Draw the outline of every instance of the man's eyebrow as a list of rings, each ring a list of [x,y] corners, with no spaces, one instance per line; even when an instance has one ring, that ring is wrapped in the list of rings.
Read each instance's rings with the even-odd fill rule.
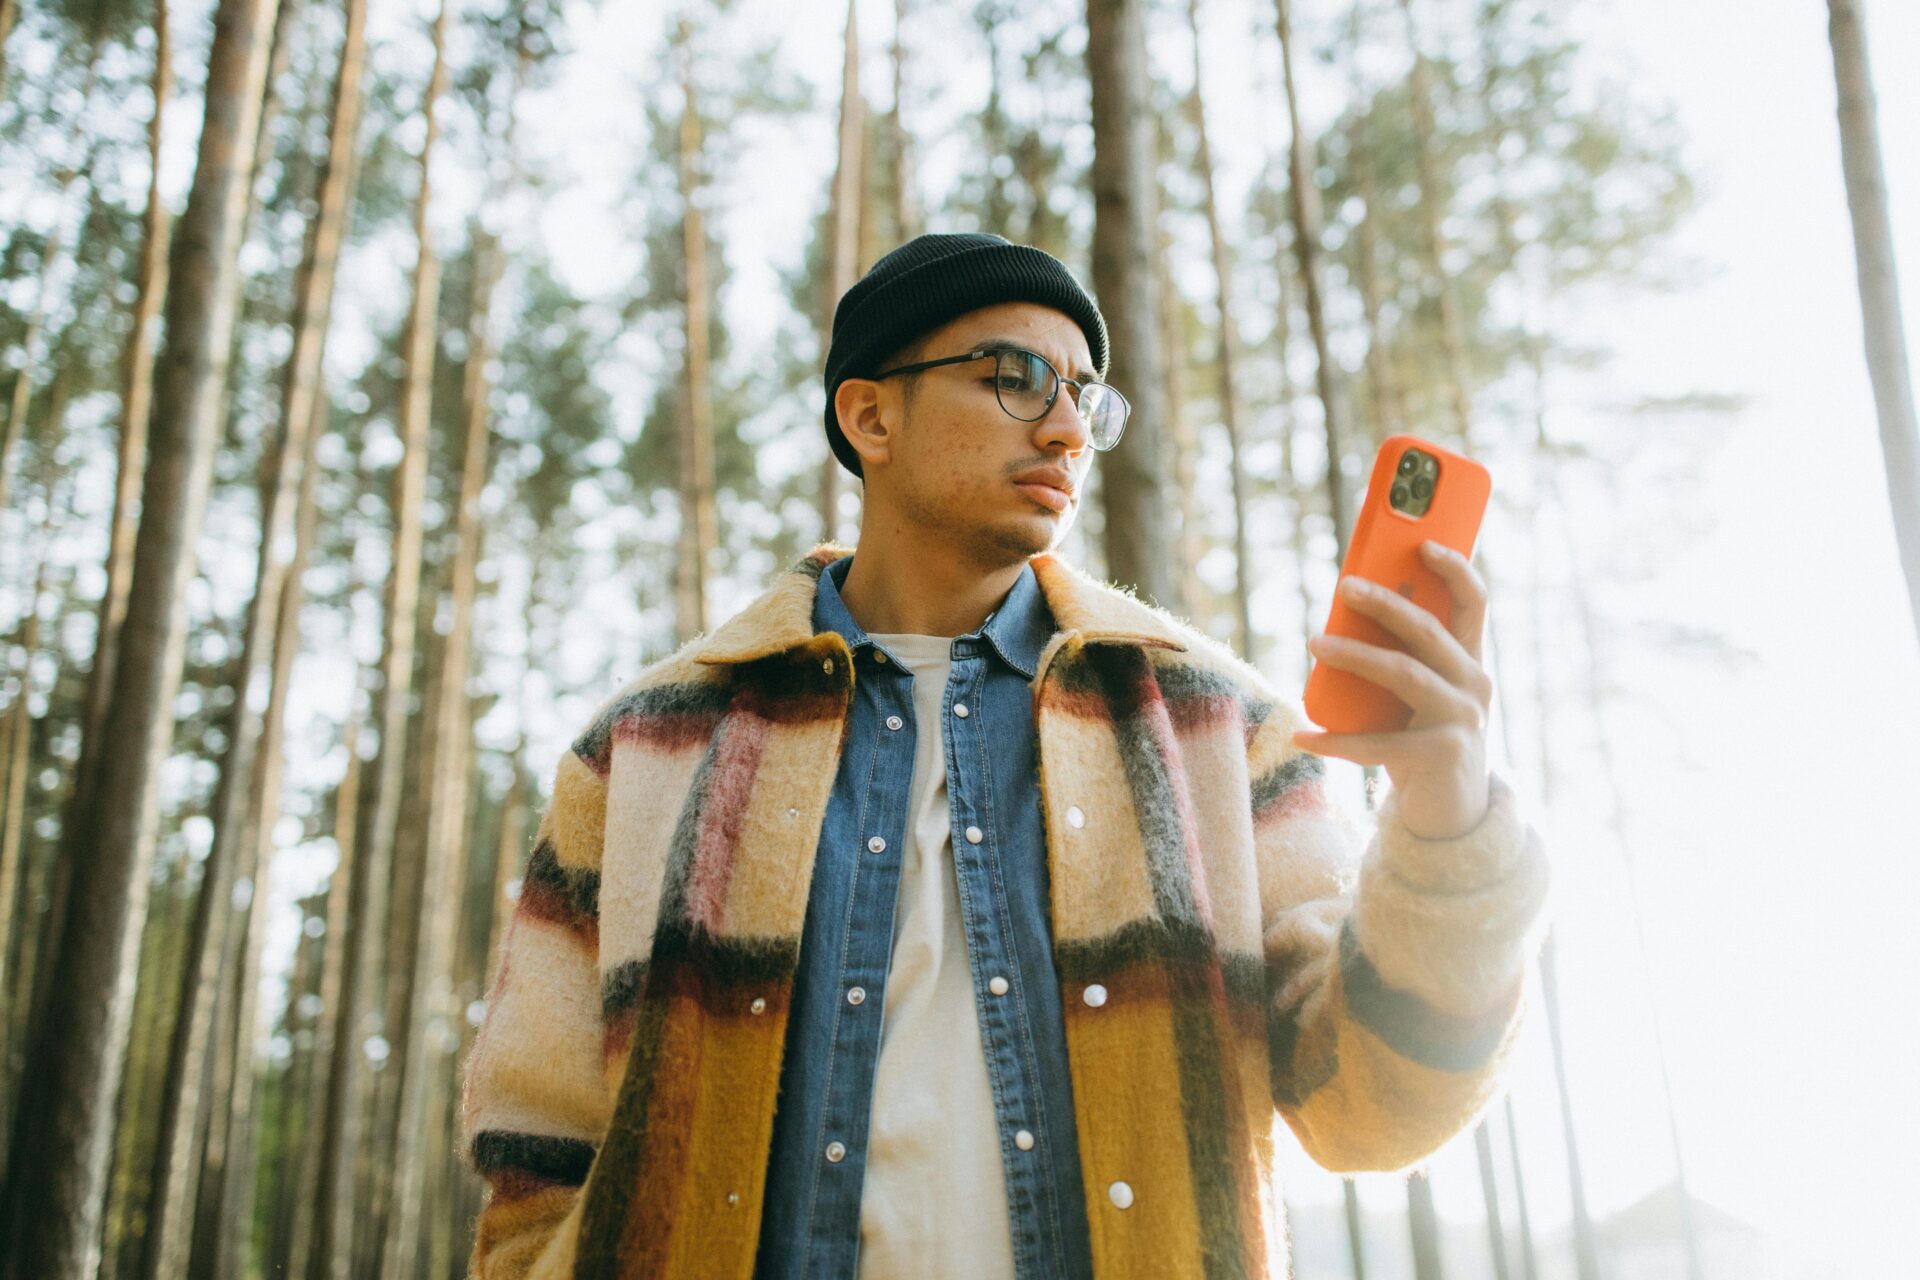
[[[968,350],[983,350],[1005,348],[1014,348],[1025,350],[1032,350],[1024,341],[1001,337],[986,337],[974,341],[969,345]],[[1097,382],[1101,380],[1093,372],[1082,369],[1067,375],[1081,382]]]

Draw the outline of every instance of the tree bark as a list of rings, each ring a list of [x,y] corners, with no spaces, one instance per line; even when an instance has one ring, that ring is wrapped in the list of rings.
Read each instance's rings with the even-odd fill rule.
[[[106,563],[106,584],[100,603],[94,654],[87,678],[80,756],[75,768],[76,779],[89,778],[98,752],[126,606],[136,528],[134,509],[141,493],[153,383],[155,323],[166,290],[171,216],[160,194],[164,112],[173,81],[167,0],[154,0],[155,59],[152,77],[154,108],[148,127],[150,173],[140,252],[136,275],[137,292],[122,364],[122,406],[117,475]]]
[[[895,22],[892,49],[893,93],[889,121],[889,130],[893,153],[893,186],[891,194],[896,232],[899,242],[903,243],[920,234],[922,220],[917,202],[912,195],[912,140],[904,124],[903,109],[903,91],[906,63],[902,34],[906,20],[907,0],[895,0]]]
[[[1215,298],[1218,317],[1218,392],[1221,417],[1229,445],[1228,460],[1233,508],[1233,541],[1236,565],[1233,598],[1237,648],[1247,662],[1258,664],[1250,608],[1252,566],[1250,562],[1248,527],[1250,519],[1236,373],[1240,355],[1237,319],[1234,304],[1232,253],[1221,226],[1205,104],[1198,0],[1188,0],[1188,19],[1193,42],[1193,90],[1190,100],[1197,144],[1194,164],[1201,179],[1203,206],[1216,285]]]
[[[1877,111],[1861,7],[1856,0],[1828,0],[1830,43],[1834,60],[1842,160],[1853,233],[1867,363],[1874,395],[1898,547],[1916,633],[1920,637],[1920,440],[1891,230],[1891,216],[1877,130]]]
[[[342,976],[342,1011],[333,1049],[324,1135],[325,1205],[317,1245],[323,1275],[346,1280],[354,1261],[355,1156],[360,1148],[362,1110],[366,1100],[363,1037],[377,1028],[362,1021],[378,1018],[386,901],[399,808],[415,641],[422,538],[421,505],[426,468],[439,267],[428,231],[432,152],[440,131],[436,105],[446,86],[445,40],[448,12],[443,0],[433,27],[434,59],[422,110],[426,128],[419,164],[421,180],[414,212],[414,230],[418,251],[413,297],[402,340],[405,373],[399,426],[404,455],[394,470],[392,498],[393,538],[384,604],[385,631],[377,697],[377,766],[365,775],[366,794],[359,800],[346,972]]]
[[[76,1277],[92,1274],[99,1260],[99,1228],[115,1092],[123,1069],[134,980],[129,966],[144,919],[159,811],[158,774],[172,746],[173,700],[181,678],[186,626],[185,590],[210,482],[219,386],[223,383],[238,294],[237,231],[246,196],[265,62],[261,36],[278,0],[219,0],[206,84],[205,114],[193,187],[173,247],[166,348],[156,371],[149,460],[127,612],[100,758],[100,793],[116,797],[115,805],[77,806],[64,851],[73,875],[52,968],[61,975],[34,1030],[22,1107],[14,1125],[7,1237],[17,1275]]]
[[[680,418],[681,435],[678,456],[679,506],[681,514],[675,584],[677,631],[681,642],[707,630],[708,578],[717,539],[713,496],[712,421],[709,363],[711,312],[707,267],[700,124],[693,74],[693,32],[690,22],[682,18],[676,39],[682,62],[683,109],[679,129],[679,180],[682,199],[686,342]]]
[[[1319,194],[1311,173],[1311,150],[1301,121],[1294,73],[1290,19],[1291,0],[1276,0],[1277,23],[1290,131],[1289,205],[1295,232],[1296,257],[1316,358],[1316,384],[1322,406],[1327,460],[1326,484],[1329,510],[1338,549],[1337,562],[1343,563],[1350,534],[1346,485],[1342,466],[1347,428],[1337,366],[1330,348],[1319,262],[1321,229]]]
[[[313,428],[312,413],[329,324],[336,267],[348,206],[349,156],[357,126],[364,3],[349,3],[346,37],[335,87],[328,157],[321,172],[315,212],[295,281],[290,354],[283,371],[279,429],[268,451],[263,477],[256,587],[247,609],[233,700],[234,722],[222,760],[212,814],[214,831],[195,917],[179,1020],[174,1032],[143,1275],[151,1279],[181,1274],[190,1247],[201,1163],[210,1140],[214,1162],[224,1167],[223,1126],[207,1134],[198,1085],[225,987],[239,979],[242,987],[223,1001],[239,1010],[239,1030],[229,1049],[236,1062],[250,1059],[250,994],[245,989],[246,964],[236,966],[232,888],[241,878],[251,880],[260,903],[260,842],[250,837],[263,718],[252,709],[258,680],[272,680],[284,594],[296,551],[294,512]],[[223,1098],[240,1085],[227,1069],[221,1071],[232,1083],[214,1092]],[[284,691],[272,684],[269,696],[278,699]]]
[[[830,242],[827,255],[827,273],[821,297],[820,343],[823,361],[831,346],[834,315],[838,301],[856,281],[862,159],[865,134],[865,105],[858,87],[859,44],[856,21],[856,0],[849,0],[843,35],[842,95],[840,104],[836,167],[830,197]],[[834,540],[840,525],[838,505],[843,468],[830,448],[821,466],[818,490],[818,505],[823,539]],[[896,60],[898,56],[898,35],[896,30]],[[900,11],[896,5],[896,29]],[[896,203],[902,198],[896,189]]]
[[[1103,538],[1110,577],[1134,588],[1141,599],[1164,606],[1176,599],[1162,438],[1169,421],[1166,387],[1166,356],[1160,338],[1154,155],[1142,0],[1089,0],[1086,61],[1091,88],[1094,153],[1091,176],[1095,205],[1092,269],[1094,290],[1107,321],[1112,349],[1109,377],[1134,405],[1123,442],[1102,459]]]
[[[1411,0],[1400,0],[1412,63],[1409,87],[1416,167],[1420,186],[1420,215],[1429,261],[1430,280],[1436,290],[1442,325],[1443,354],[1447,373],[1447,400],[1457,447],[1469,451],[1472,447],[1470,395],[1464,320],[1445,259],[1447,244],[1442,224],[1448,199],[1436,165],[1435,132],[1428,64],[1418,40]]]
[[[476,219],[473,237],[473,276],[466,347],[462,473],[455,514],[454,551],[450,579],[452,615],[439,670],[438,723],[426,814],[425,867],[417,952],[405,1051],[401,1056],[401,1101],[394,1166],[398,1175],[384,1273],[404,1277],[415,1270],[418,1245],[426,1229],[427,1181],[440,1173],[428,1120],[443,1107],[448,1073],[433,1035],[455,1011],[449,971],[455,957],[456,929],[463,909],[469,857],[465,840],[471,768],[472,703],[466,689],[473,663],[472,632],[480,533],[479,504],[489,465],[492,383],[487,369],[493,353],[493,298],[504,264],[498,235]],[[513,127],[519,89],[526,75],[527,57],[523,47],[514,67],[514,93],[508,100],[505,132],[506,178],[490,192],[486,208],[497,208],[518,182]]]

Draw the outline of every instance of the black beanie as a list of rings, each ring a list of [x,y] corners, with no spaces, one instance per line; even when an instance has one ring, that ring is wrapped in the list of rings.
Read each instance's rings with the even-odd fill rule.
[[[825,425],[829,443],[841,464],[858,477],[863,474],[860,459],[840,430],[833,401],[841,381],[880,372],[879,362],[926,333],[967,312],[998,303],[1024,301],[1052,307],[1068,315],[1083,329],[1098,376],[1106,377],[1109,358],[1108,330],[1093,298],[1063,263],[1039,248],[1015,244],[993,233],[923,234],[881,257],[839,300],[834,314],[830,347],[825,364]]]

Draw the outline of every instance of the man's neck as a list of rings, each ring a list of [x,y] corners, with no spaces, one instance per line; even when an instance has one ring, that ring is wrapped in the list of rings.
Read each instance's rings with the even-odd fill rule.
[[[903,633],[953,637],[973,633],[1001,605],[1027,565],[1025,559],[990,568],[947,554],[931,554],[895,541],[862,538],[840,589],[841,600],[864,632]]]

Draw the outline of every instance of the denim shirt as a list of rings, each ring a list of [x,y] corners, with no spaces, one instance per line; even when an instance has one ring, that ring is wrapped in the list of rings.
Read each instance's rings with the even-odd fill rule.
[[[1003,1157],[1016,1273],[1023,1280],[1079,1280],[1093,1271],[1060,1003],[1051,947],[1046,853],[1030,684],[1055,624],[1030,564],[982,628],[952,641],[950,674],[942,700],[950,749],[946,776],[965,936]],[[812,625],[842,634],[853,653],[856,674],[848,724],[813,869],[782,1067],[755,1272],[756,1280],[855,1276],[872,1091],[880,1041],[916,744],[911,676],[854,622],[839,593],[854,556],[832,562],[819,578]],[[988,973],[1010,976],[1012,998],[985,995]],[[870,997],[856,1007],[841,996],[851,985],[865,985]],[[1013,1135],[1024,1127],[1035,1136],[1031,1150],[1018,1149]],[[960,834],[971,826],[984,834],[976,845]]]

